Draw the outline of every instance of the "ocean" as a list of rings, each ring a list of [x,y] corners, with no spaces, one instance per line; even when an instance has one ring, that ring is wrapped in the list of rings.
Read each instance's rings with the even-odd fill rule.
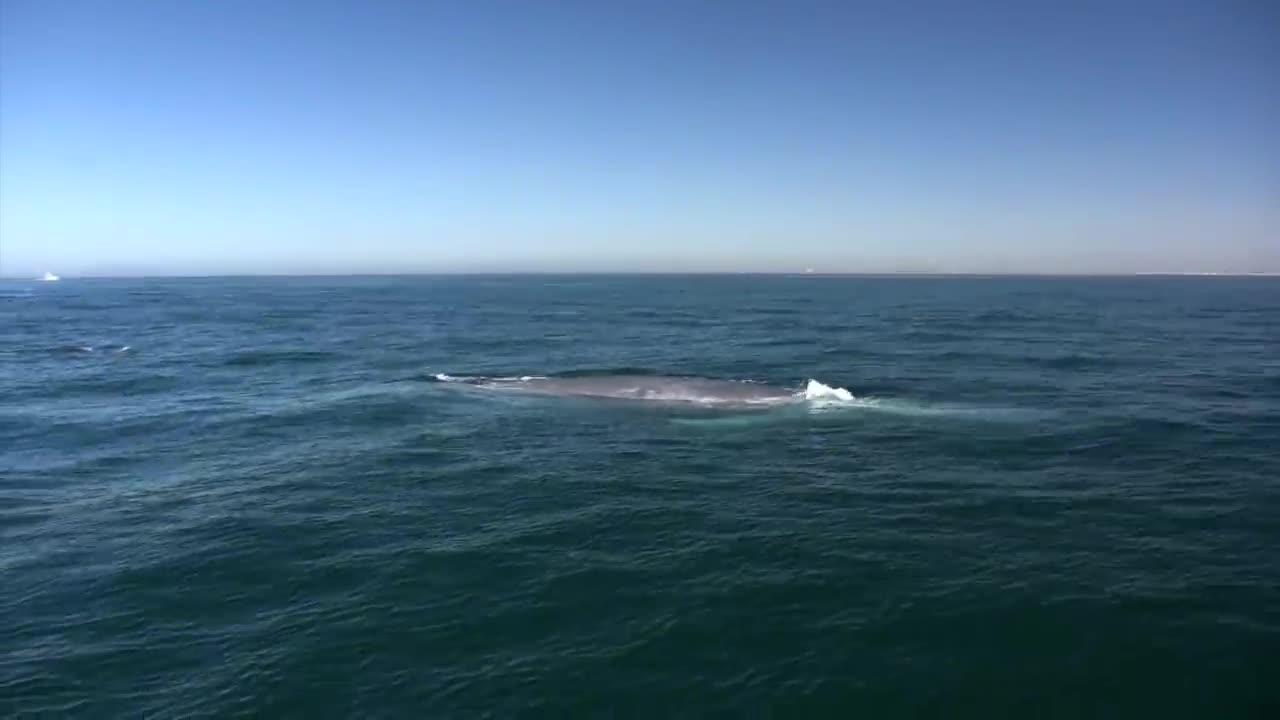
[[[1280,279],[1210,277],[1031,277],[603,276],[92,279],[0,283],[0,717],[451,717],[1280,718]],[[558,390],[654,381],[687,389],[756,387],[798,396],[760,405],[717,404],[686,396],[592,397]],[[498,386],[549,377],[548,393]]]

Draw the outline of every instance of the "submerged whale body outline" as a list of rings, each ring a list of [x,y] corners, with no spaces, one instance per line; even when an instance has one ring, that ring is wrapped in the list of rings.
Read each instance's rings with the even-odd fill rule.
[[[764,383],[702,377],[622,374],[563,377],[531,376],[509,377],[490,377],[478,376],[458,377],[437,373],[436,380],[495,390],[504,390],[539,395],[595,398],[726,407],[773,406],[800,401],[852,401],[855,397],[845,389],[828,386],[810,379],[804,389],[796,390]]]

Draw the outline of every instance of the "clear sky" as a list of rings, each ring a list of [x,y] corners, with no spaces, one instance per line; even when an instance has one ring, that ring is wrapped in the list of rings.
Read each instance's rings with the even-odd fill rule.
[[[1122,272],[1151,270],[1280,271],[1280,3],[1269,0],[1072,2],[709,2],[490,1],[438,2],[0,0],[0,274],[167,274],[482,271],[957,271]]]

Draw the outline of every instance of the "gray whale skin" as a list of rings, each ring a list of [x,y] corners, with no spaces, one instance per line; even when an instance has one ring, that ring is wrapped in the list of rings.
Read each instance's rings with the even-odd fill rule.
[[[506,390],[540,395],[585,397],[720,406],[775,405],[803,398],[803,392],[761,383],[694,377],[619,374],[575,377],[549,377],[527,376],[514,378],[462,377],[435,375],[437,380],[496,390]]]

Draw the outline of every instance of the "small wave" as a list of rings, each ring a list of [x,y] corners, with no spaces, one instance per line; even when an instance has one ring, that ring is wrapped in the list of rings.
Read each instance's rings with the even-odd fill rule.
[[[75,356],[99,353],[111,353],[118,354],[130,352],[132,348],[128,345],[103,344],[103,345],[83,344],[64,345],[52,346],[37,350],[37,352],[46,352],[51,354]]]
[[[1038,315],[1030,312],[1012,309],[994,309],[977,313],[972,318],[975,322],[984,323],[1025,323],[1043,319]]]
[[[810,407],[819,410],[837,410],[843,408],[872,411],[905,417],[958,419],[984,421],[1010,421],[1029,420],[1048,416],[1045,412],[1025,408],[973,406],[925,403],[902,399],[874,397],[859,397],[842,387],[833,387],[811,379],[801,394]]]
[[[855,397],[849,400],[821,401],[809,404],[817,411],[837,411],[845,409],[924,420],[937,420],[1006,423],[1016,423],[1041,421],[1052,417],[1056,414],[1050,411],[1015,407],[983,406],[972,406],[953,404],[934,404],[894,398],[866,397]]]
[[[517,376],[457,376],[444,373],[436,373],[430,376],[433,380],[441,382],[468,383],[473,384],[491,382],[527,382],[533,380],[546,379],[546,376],[525,375]]]
[[[538,375],[498,376],[457,376],[444,373],[435,373],[430,377],[436,381],[442,382],[465,383],[475,384],[482,383],[502,383],[525,382],[548,379],[548,376]]]
[[[1029,362],[1041,365],[1048,368],[1058,370],[1069,370],[1099,368],[1107,368],[1135,364],[1140,361],[1134,359],[1123,361],[1109,357],[1097,355],[1081,354],[1077,353],[1044,357],[1028,358]]]
[[[330,352],[305,350],[255,350],[237,353],[224,360],[224,365],[236,367],[251,367],[281,364],[323,362],[334,358],[335,354]]]

